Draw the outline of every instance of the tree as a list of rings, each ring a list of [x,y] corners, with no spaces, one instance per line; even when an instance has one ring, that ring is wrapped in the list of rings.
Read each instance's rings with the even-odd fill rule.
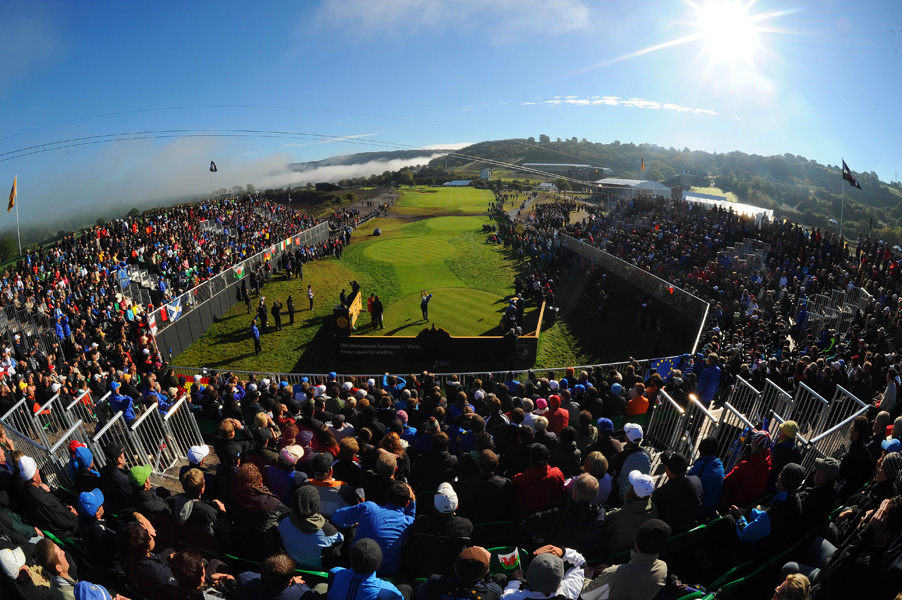
[[[557,178],[554,183],[560,191],[571,191],[572,187],[569,181],[563,178]]]
[[[0,240],[0,262],[5,262],[13,258],[18,255],[18,248],[16,240],[12,237],[4,234]]]
[[[550,141],[551,141],[549,136],[545,134],[540,134],[539,141],[541,143],[550,143]]]
[[[529,137],[527,140],[528,143],[533,144],[536,142],[535,138],[533,137]]]
[[[127,214],[128,217],[136,217],[140,215],[140,211],[136,208],[132,208]]]
[[[256,192],[256,187],[252,184],[247,184],[246,187],[246,191],[248,194],[252,194]]]
[[[101,226],[105,224],[105,222],[104,218],[100,217],[96,220],[96,225]]]

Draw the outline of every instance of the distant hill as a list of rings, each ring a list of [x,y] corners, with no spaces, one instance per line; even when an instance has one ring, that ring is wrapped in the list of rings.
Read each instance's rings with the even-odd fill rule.
[[[433,149],[408,150],[377,152],[367,152],[330,157],[322,160],[299,163],[292,163],[288,166],[293,172],[304,172],[323,167],[358,165],[374,161],[388,161],[414,159],[419,159],[449,152],[449,150]]]
[[[681,174],[696,187],[715,186],[734,193],[739,201],[774,210],[775,214],[808,225],[830,229],[828,220],[841,217],[841,167],[836,165],[826,165],[792,154],[773,156],[751,155],[737,151],[721,154],[615,141],[609,144],[595,143],[576,139],[553,141],[542,135],[539,142],[532,138],[481,142],[456,151],[454,155],[433,160],[431,165],[445,164],[456,171],[476,171],[488,165],[471,157],[483,158],[514,164],[533,162],[573,163],[612,168],[616,177],[662,181]],[[854,172],[863,190],[851,189],[846,182],[844,225],[845,236],[855,238],[859,230],[867,233],[869,224],[873,218],[873,236],[902,243],[902,184],[883,182],[872,172]],[[640,172],[640,162],[643,155],[646,168]]]

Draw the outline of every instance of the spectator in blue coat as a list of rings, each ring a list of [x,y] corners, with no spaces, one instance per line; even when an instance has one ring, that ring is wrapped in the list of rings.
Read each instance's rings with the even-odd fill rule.
[[[119,382],[114,381],[110,384],[111,392],[109,399],[109,404],[114,414],[121,411],[126,422],[129,426],[136,418],[133,401],[129,396],[120,395],[119,391],[121,386]]]
[[[722,461],[716,455],[718,443],[716,437],[706,437],[699,444],[699,456],[688,472],[688,476],[697,476],[701,480],[703,493],[702,502],[697,516],[702,519],[714,513],[720,501],[725,474]]]
[[[718,365],[719,357],[714,353],[710,353],[707,359],[707,365],[701,373],[698,380],[696,392],[698,399],[703,405],[707,407],[717,394],[721,379],[721,369]]]
[[[379,544],[376,540],[369,538],[359,538],[349,552],[351,568],[347,569],[336,567],[329,571],[328,600],[403,600],[404,596],[396,586],[377,577],[376,573],[383,564],[383,554]]]

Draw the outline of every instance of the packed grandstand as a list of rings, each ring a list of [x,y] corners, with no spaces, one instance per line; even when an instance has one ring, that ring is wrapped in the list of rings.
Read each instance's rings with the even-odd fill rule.
[[[776,585],[778,598],[893,598],[902,586],[902,439],[900,257],[863,235],[851,246],[835,235],[781,220],[761,223],[725,210],[657,197],[538,203],[528,216],[495,211],[498,230],[491,240],[516,250],[540,294],[555,282],[580,280],[600,306],[613,284],[599,268],[564,247],[564,236],[594,246],[710,304],[700,340],[683,355],[535,372],[382,374],[240,373],[173,368],[154,344],[150,307],[130,296],[117,274],[132,265],[156,275],[151,304],[165,303],[278,241],[317,224],[315,218],[254,197],[176,208],[95,227],[27,255],[3,273],[1,300],[6,334],[0,395],[0,561],[8,577],[2,589],[25,598],[85,597],[86,587],[132,598],[388,598],[553,599],[759,597]],[[667,329],[651,298],[637,305],[636,336]],[[296,249],[287,262],[317,260],[344,243],[337,236],[319,246]],[[352,227],[357,215],[336,212],[329,222]],[[278,271],[286,261],[251,266]]]

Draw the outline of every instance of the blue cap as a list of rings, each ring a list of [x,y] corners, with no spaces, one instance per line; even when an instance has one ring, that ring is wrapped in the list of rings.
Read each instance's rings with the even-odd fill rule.
[[[304,376],[302,377],[301,378],[301,382],[306,383],[309,381],[309,378],[305,376]]]
[[[110,386],[112,390],[116,390],[120,387],[121,383],[115,381],[111,383]]]
[[[614,429],[612,420],[607,418],[601,417],[603,418],[599,418],[597,422],[600,433],[613,433]]]
[[[574,392],[579,393],[585,393],[586,389],[586,387],[582,384],[576,384],[574,387]]]
[[[622,385],[618,383],[614,383],[611,387],[611,392],[615,395],[619,395],[622,389]]]
[[[98,510],[104,501],[104,497],[100,489],[95,489],[90,492],[83,492],[79,495],[77,504],[79,511],[83,514],[91,517],[95,516]]]
[[[896,452],[902,453],[902,442],[898,439],[893,438],[881,442],[881,447],[889,453]]]
[[[329,375],[330,379],[334,379],[337,377],[337,373],[333,371],[329,373]]]
[[[74,595],[76,600],[112,600],[110,593],[103,586],[85,581],[79,581],[74,588]]]
[[[279,384],[279,388],[281,389],[286,387],[289,385],[287,381],[281,381]]]
[[[89,448],[83,446],[75,449],[75,450],[72,456],[73,465],[77,469],[90,467],[93,462],[93,455]]]

